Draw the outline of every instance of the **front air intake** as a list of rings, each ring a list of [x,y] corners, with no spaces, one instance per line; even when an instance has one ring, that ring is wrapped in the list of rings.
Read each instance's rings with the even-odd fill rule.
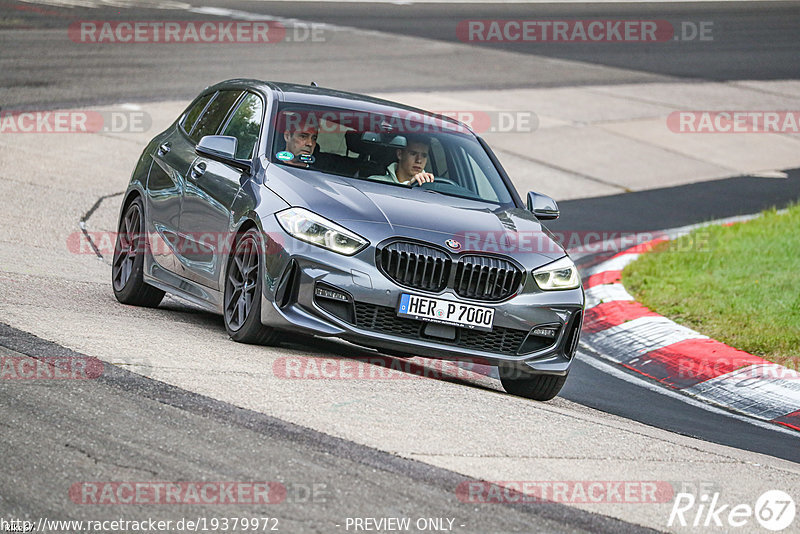
[[[297,300],[300,278],[300,269],[296,261],[291,260],[285,269],[276,290],[275,301],[280,308],[284,308],[293,303]]]
[[[582,324],[582,314],[579,310],[573,317],[567,337],[565,348],[565,355],[570,359],[573,357],[578,347]]]

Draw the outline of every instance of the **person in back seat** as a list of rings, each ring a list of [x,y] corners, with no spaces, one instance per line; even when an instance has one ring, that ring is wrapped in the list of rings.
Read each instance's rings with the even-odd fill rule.
[[[397,161],[388,166],[386,175],[372,175],[368,179],[380,180],[409,185],[421,185],[425,182],[434,182],[434,175],[424,170],[428,159],[430,147],[430,138],[419,135],[406,135],[406,147],[397,149]]]

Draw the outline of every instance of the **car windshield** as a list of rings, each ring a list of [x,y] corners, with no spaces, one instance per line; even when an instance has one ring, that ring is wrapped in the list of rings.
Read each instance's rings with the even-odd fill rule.
[[[514,204],[511,195],[491,159],[473,134],[458,124],[437,117],[399,109],[386,113],[379,113],[332,108],[313,107],[295,104],[284,104],[276,113],[271,159],[274,163],[385,184],[389,187],[411,187],[419,183],[412,177],[423,172],[429,181],[420,186],[425,189],[452,196],[502,205]]]

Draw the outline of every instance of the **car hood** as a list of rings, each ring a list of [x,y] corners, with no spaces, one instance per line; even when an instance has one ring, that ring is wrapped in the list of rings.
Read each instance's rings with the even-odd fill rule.
[[[429,242],[443,246],[449,241],[448,247],[456,252],[477,251],[510,255],[527,264],[542,264],[564,256],[564,250],[529,211],[518,208],[507,209],[489,204],[450,196],[415,187],[411,189],[375,182],[340,177],[301,169],[289,171],[272,164],[270,176],[265,184],[292,206],[304,207],[342,225],[375,243],[390,237],[406,237]]]

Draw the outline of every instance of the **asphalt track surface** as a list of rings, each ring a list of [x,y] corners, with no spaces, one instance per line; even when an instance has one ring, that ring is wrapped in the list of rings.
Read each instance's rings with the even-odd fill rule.
[[[547,224],[551,230],[568,231],[589,230],[611,232],[645,232],[685,226],[740,215],[756,213],[773,207],[780,209],[797,200],[800,190],[800,169],[786,170],[787,178],[780,179],[746,176],[696,183],[683,186],[648,190],[617,195],[567,201],[559,203],[562,217]]]
[[[35,30],[65,28],[72,22],[84,20],[215,20],[210,14],[151,8],[67,8],[0,0],[1,23],[0,60],[3,76],[0,82],[0,106],[7,110],[135,101],[190,99],[203,87],[221,79],[241,77],[308,83],[313,80],[324,86],[360,92],[570,86],[687,80],[756,80],[793,79],[800,76],[800,42],[795,35],[800,23],[800,7],[797,3],[761,2],[650,4],[424,4],[406,5],[358,3],[233,1],[229,2],[192,2],[193,7],[222,7],[250,14],[263,14],[458,43],[457,23],[472,19],[581,19],[604,17],[637,20],[663,19],[671,23],[710,21],[714,23],[711,42],[617,43],[472,43],[477,47],[506,49],[527,56],[525,66],[513,61],[481,66],[480,73],[462,55],[444,55],[429,47],[415,54],[376,56],[367,43],[358,51],[341,48],[334,31],[323,31],[325,42],[285,43],[272,49],[248,44],[213,46],[175,45],[101,46],[86,44],[64,46],[61,41]],[[369,38],[379,49],[380,33]]]
[[[99,382],[43,385],[36,390],[3,384],[1,426],[15,432],[3,432],[3,478],[14,491],[3,493],[0,509],[38,517],[61,512],[64,484],[85,473],[88,479],[118,479],[140,470],[144,479],[232,479],[253,476],[253,469],[268,479],[284,478],[305,484],[335,480],[334,497],[314,504],[298,503],[280,511],[288,525],[313,532],[332,517],[405,513],[456,516],[476,532],[527,531],[533,523],[539,531],[634,532],[638,527],[559,505],[509,507],[499,514],[452,502],[452,487],[462,479],[455,473],[395,457],[116,370]],[[604,45],[587,50],[571,45],[540,47],[490,44],[541,58],[541,69],[474,82],[480,89],[656,81],[684,77],[719,80],[798,78],[800,8],[797,4],[539,5],[534,8],[511,4],[424,6],[307,4],[229,1],[228,8],[453,41],[456,22],[472,18],[585,18],[597,16],[715,22],[715,41],[704,48],[673,42],[645,50],[633,45]],[[0,105],[5,109],[190,98],[205,84],[256,69],[255,77],[293,81],[324,80],[326,85],[367,92],[391,89],[440,90],[471,87],[455,78],[459,63],[455,57],[452,77],[410,70],[400,81],[387,79],[387,69],[354,76],[354,69],[328,60],[336,48],[307,50],[270,64],[261,51],[247,46],[210,56],[198,46],[161,50],[109,48],[59,52],[53,43],[34,30],[63,27],[71,20],[125,18],[143,20],[175,19],[174,12],[144,9],[65,9],[0,0],[0,13],[9,32],[0,31]],[[786,180],[741,177],[660,190],[563,202],[561,219],[550,226],[553,230],[644,231],[668,228],[785,205],[798,197],[800,173],[792,170]],[[799,462],[798,438],[702,410],[638,387],[578,362],[562,394],[566,399],[671,431]],[[53,350],[67,351],[5,326],[1,328],[0,345],[32,357]],[[103,434],[123,434],[131,444],[129,450],[103,449]],[[275,451],[263,467],[255,461],[255,452],[268,447]],[[588,64],[552,64],[548,58],[581,60]],[[151,428],[132,428],[142,420],[157,421]],[[369,486],[369,499],[355,489]],[[130,517],[141,517],[142,511],[132,507]],[[209,19],[208,15],[189,15],[181,18]],[[88,452],[90,441],[102,452]]]
[[[760,80],[797,78],[800,70],[796,60],[800,51],[800,44],[793,34],[800,25],[800,8],[797,3],[719,2],[688,4],[684,3],[602,4],[459,4],[450,3],[403,5],[381,3],[347,7],[329,3],[263,2],[233,2],[230,6],[251,11],[258,9],[279,16],[321,21],[334,24],[449,41],[460,41],[462,34],[456,31],[460,22],[471,20],[584,20],[588,19],[665,20],[677,29],[679,40],[660,43],[657,47],[644,43],[595,43],[584,47],[582,43],[490,42],[472,42],[477,45],[525,54],[579,61],[665,76],[715,80],[756,79]],[[528,86],[557,86],[565,83],[559,72],[543,69],[532,74]],[[607,78],[603,75],[586,79],[583,83],[626,83],[639,75],[631,72],[627,76],[615,73]],[[693,24],[710,21],[710,40],[701,42],[698,34],[693,40]],[[570,85],[581,85],[580,79],[569,81]]]
[[[4,460],[0,465],[3,487],[0,511],[6,517],[81,518],[64,511],[64,497],[75,483],[133,478],[137,480],[227,481],[248,480],[279,482],[286,488],[285,501],[277,504],[255,505],[191,505],[154,507],[146,505],[116,506],[114,518],[138,520],[148,517],[177,521],[183,518],[248,516],[276,518],[281,532],[327,532],[343,530],[347,517],[370,517],[377,515],[456,518],[455,528],[461,532],[529,532],[532,524],[539,532],[637,533],[651,530],[555,503],[518,503],[506,505],[463,503],[453,497],[457,485],[470,479],[456,473],[389,454],[163,384],[108,364],[101,377],[92,381],[51,381],[33,386],[22,382],[2,385],[0,424]],[[60,357],[82,357],[77,353],[0,324],[0,352],[3,356]],[[94,517],[102,517],[101,513],[87,505]]]

